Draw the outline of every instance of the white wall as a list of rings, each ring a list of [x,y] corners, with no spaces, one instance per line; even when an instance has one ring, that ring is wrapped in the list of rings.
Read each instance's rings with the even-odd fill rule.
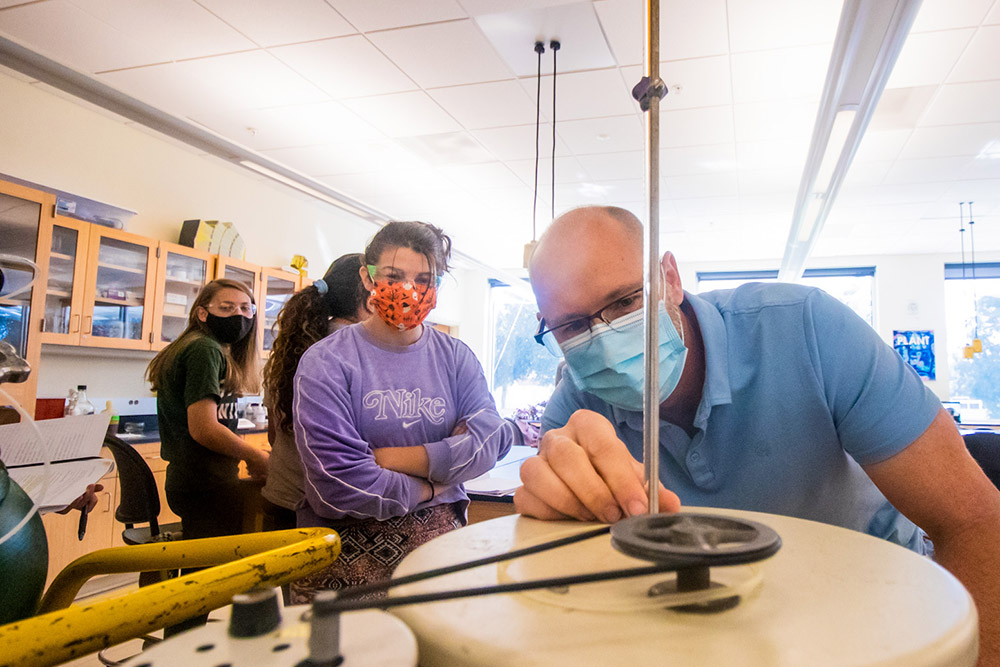
[[[370,223],[233,164],[205,154],[107,112],[9,75],[0,67],[0,173],[139,212],[128,224],[128,231],[176,243],[182,220],[195,218],[233,221],[247,245],[246,260],[266,266],[285,266],[294,254],[304,254],[310,261],[309,273],[318,278],[333,259],[347,252],[360,252],[377,228]],[[63,397],[71,386],[87,383],[91,395],[118,397],[150,395],[142,377],[152,353],[72,349],[62,346],[44,345],[38,385],[38,397]],[[445,293],[443,315],[477,353],[482,353],[485,321],[483,299],[473,296],[485,278],[461,270],[453,299]],[[465,286],[466,274],[476,285]]]

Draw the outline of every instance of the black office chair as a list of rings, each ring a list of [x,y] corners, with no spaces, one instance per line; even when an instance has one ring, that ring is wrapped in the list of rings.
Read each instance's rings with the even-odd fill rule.
[[[181,522],[176,522],[160,526],[158,522],[160,503],[156,481],[152,472],[141,454],[122,440],[112,435],[107,435],[103,444],[110,449],[118,469],[119,489],[119,502],[115,512],[115,519],[126,526],[121,535],[126,544],[145,544],[151,542],[181,539]]]
[[[963,436],[967,449],[983,470],[987,477],[1000,489],[1000,433],[988,432],[975,432]]]

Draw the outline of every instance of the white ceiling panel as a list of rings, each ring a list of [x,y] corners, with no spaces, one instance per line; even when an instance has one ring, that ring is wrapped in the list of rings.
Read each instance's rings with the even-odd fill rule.
[[[729,58],[724,56],[711,57],[665,62],[661,62],[660,75],[668,87],[668,95],[662,99],[660,107],[661,111],[723,105],[730,104],[732,100],[732,84],[730,74]],[[632,87],[638,83],[644,75],[643,67],[637,66],[620,68],[630,100]],[[633,109],[639,111],[638,103],[633,100]]]
[[[577,155],[601,153],[614,153],[627,151],[642,150],[644,146],[644,130],[640,119],[634,115],[607,118],[580,120],[557,123],[557,133],[562,139],[571,153]]]
[[[839,194],[836,206],[853,207],[851,206],[864,207],[882,205],[908,205],[924,202],[934,202],[943,195],[948,188],[946,183],[935,182],[929,183],[871,186],[844,186]]]
[[[575,3],[581,0],[458,0],[460,4],[470,16],[476,16],[487,14],[522,11],[528,9],[536,9]]]
[[[326,0],[360,31],[366,32],[463,18],[467,15],[455,0],[421,0],[417,2],[410,0]]]
[[[675,202],[680,199],[707,197],[722,197],[735,196],[739,194],[737,178],[736,173],[723,173],[719,174],[702,174],[662,177],[661,182],[666,190],[666,197]]]
[[[805,101],[786,101],[784,102],[768,102],[741,104],[734,105],[736,142],[796,140],[807,140],[811,137],[819,102]]]
[[[723,172],[734,170],[738,165],[736,158],[735,145],[731,143],[671,148],[661,148],[660,170],[661,176],[670,176],[688,174]]]
[[[242,0],[196,0],[201,5],[260,46],[272,46],[348,35],[356,32],[355,28],[323,0],[256,0],[249,2]]]
[[[870,131],[864,136],[854,158],[854,162],[883,161],[896,159],[901,153],[913,134],[913,130],[905,129],[896,130]],[[913,155],[908,157],[926,157]]]
[[[305,104],[328,101],[329,97],[265,51],[252,51],[242,53],[105,73],[98,76],[101,80],[155,106],[189,116],[194,116],[225,110],[263,108],[275,106],[277,102],[287,105]]]
[[[475,21],[504,61],[517,76],[537,76],[539,56],[534,49],[535,42],[541,41],[546,49],[541,56],[542,72],[553,72],[553,52],[550,47],[551,40],[559,40],[561,47],[556,53],[557,73],[612,67],[616,63],[611,53],[591,4],[586,1],[571,4],[476,16]]]
[[[533,158],[535,154],[535,124],[530,125],[515,126],[481,130],[474,130],[470,133],[488,150],[501,161]],[[551,125],[543,123],[540,128],[540,138],[541,155],[551,151]],[[566,154],[569,150],[566,144],[557,135],[556,150],[557,155]]]
[[[755,51],[803,45],[832,43],[836,32],[842,4],[840,0],[812,0],[805,2],[798,0],[727,0],[730,37],[730,47],[733,52]]]
[[[698,218],[727,215],[737,215],[742,212],[741,197],[733,196],[729,197],[687,198],[672,200],[677,214],[682,218]]]
[[[617,181],[587,182],[560,185],[556,185],[556,209],[562,208],[589,205],[601,205],[610,201],[637,201],[642,199],[644,195],[644,185],[642,179],[618,180]]]
[[[989,25],[995,25],[1000,24],[1000,3],[994,2],[993,6],[989,13],[984,21],[984,24]]]
[[[422,165],[421,161],[407,151],[390,142],[346,142],[337,144],[280,149],[261,151],[268,157],[325,181],[326,176],[343,174],[377,172],[386,164],[394,164],[403,167],[414,167]]]
[[[423,88],[439,87],[513,78],[513,74],[471,20],[464,20],[447,23],[405,28],[369,34],[367,38]]]
[[[732,54],[733,80],[733,95],[736,102],[758,102],[772,100],[801,98],[818,99],[821,95],[830,57],[830,46],[824,44]]]
[[[963,201],[975,203],[974,211],[982,212],[982,208],[989,204],[1000,202],[1000,179],[955,181],[941,197],[957,202]]]
[[[732,111],[731,107],[721,106],[696,109],[684,109],[660,113],[660,145],[665,148],[724,143],[734,141]]]
[[[995,26],[986,26],[979,28],[965,52],[948,78],[948,82],[982,81],[992,79],[1000,79],[1000,25]]]
[[[964,27],[977,26],[984,18],[994,0],[923,0],[918,14],[911,29],[915,33]]]
[[[661,2],[660,60],[667,61],[728,53],[726,7],[725,0],[665,0]],[[593,4],[619,66],[641,65],[643,61],[644,43],[643,2],[639,0],[599,0]]]
[[[880,184],[891,167],[895,163],[891,160],[873,161],[859,161],[855,160],[850,167],[844,178],[844,184],[867,186],[876,185]]]
[[[899,158],[912,158],[977,155],[994,140],[1000,139],[1000,122],[980,124],[960,125],[918,128],[914,130],[908,142],[899,154]]]
[[[765,169],[794,167],[801,170],[805,162],[810,140],[806,138],[793,141],[761,141],[736,143],[735,147],[739,169],[744,170]]]
[[[801,179],[801,169],[791,168],[782,168],[778,169],[764,169],[739,172],[739,195],[753,195],[783,193],[796,193]]]
[[[533,124],[535,120],[535,108],[534,99],[529,97],[515,80],[434,89],[427,91],[443,109],[468,129],[479,129],[515,125]]]
[[[424,92],[417,91],[397,94],[354,99],[345,101],[346,105],[382,132],[391,137],[401,137],[458,131],[461,126]]]
[[[451,165],[439,167],[438,172],[459,186],[467,190],[475,192],[500,188],[517,188],[523,186],[524,182],[506,165],[500,162],[489,162],[480,164],[458,165]]]
[[[558,75],[556,83],[557,112],[557,121],[623,115],[636,112],[629,90],[625,86],[617,69],[607,69],[596,71],[567,73]],[[552,76],[543,76],[541,83],[541,101],[540,106],[543,119],[551,120],[552,110]],[[537,83],[535,77],[519,79],[522,87],[532,102],[536,99]],[[602,95],[595,95],[594,90],[602,90]]]
[[[413,81],[362,36],[351,36],[303,44],[274,48],[269,51],[275,56],[336,99],[340,99],[409,91],[417,89]]]
[[[949,158],[930,158],[906,160],[897,160],[888,171],[883,181],[884,184],[927,183],[931,182],[950,181],[958,178],[971,160],[966,157],[951,157]]]
[[[646,165],[643,151],[630,151],[619,153],[610,153],[595,155],[585,155],[579,156],[579,162],[590,177],[597,180],[637,179],[644,177]]]
[[[942,87],[938,95],[931,103],[920,122],[921,126],[969,124],[1000,121],[1000,80],[974,83],[948,84]]]
[[[90,73],[121,67],[127,67],[163,61],[162,57],[149,54],[141,38],[137,35],[126,34],[99,20],[65,0],[52,0],[48,2],[27,4],[0,11],[0,30],[28,48],[68,65],[79,71]]]
[[[380,133],[356,114],[337,102],[253,110],[239,110],[210,114],[199,114],[192,119],[224,136],[229,137],[254,150],[260,150],[382,138]]]
[[[910,34],[907,39],[887,83],[887,89],[938,84],[944,82],[975,32],[973,28],[966,28],[919,34]]]
[[[969,160],[964,171],[962,173],[959,178],[963,180],[992,179],[1000,179],[1000,159],[996,158],[974,158]]]
[[[594,180],[576,157],[561,157],[557,156],[555,162],[555,181],[557,185],[575,183]],[[535,162],[532,158],[528,160],[513,160],[506,163],[523,184],[533,187],[534,183]],[[547,197],[552,181],[552,159],[542,157],[539,161],[538,174],[538,182],[540,191],[545,190]],[[612,180],[620,180],[629,178],[628,174],[623,174]],[[638,178],[642,178],[641,172]]]
[[[465,165],[490,162],[495,158],[486,150],[469,133],[462,131],[452,132],[434,133],[398,138],[397,142],[415,155],[432,165],[441,166],[451,164]]]
[[[140,36],[146,50],[154,59],[146,62],[157,62],[202,57],[254,48],[255,44],[193,0],[73,0],[74,4],[84,11],[126,35]],[[130,66],[122,64],[117,67]]]
[[[919,86],[921,87],[900,88],[885,90],[871,119],[868,128],[867,132],[877,132],[885,130],[910,129],[915,127],[938,91],[939,86]]]

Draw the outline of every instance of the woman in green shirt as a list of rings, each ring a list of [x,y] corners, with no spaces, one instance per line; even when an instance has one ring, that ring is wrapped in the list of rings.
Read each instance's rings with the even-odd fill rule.
[[[238,463],[244,460],[252,477],[266,477],[268,454],[250,445],[237,435],[237,395],[258,392],[259,375],[256,345],[256,309],[252,294],[243,283],[219,278],[205,286],[197,296],[190,312],[188,325],[182,334],[154,357],[147,370],[147,377],[156,393],[162,457],[168,461],[165,487],[168,505],[181,519],[185,539],[235,534],[241,531],[242,503],[238,482]]]

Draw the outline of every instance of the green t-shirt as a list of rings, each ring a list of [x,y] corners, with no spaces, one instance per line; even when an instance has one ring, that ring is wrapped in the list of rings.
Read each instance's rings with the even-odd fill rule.
[[[205,476],[236,480],[239,460],[213,451],[198,443],[191,435],[188,426],[187,407],[206,398],[212,398],[218,403],[218,421],[235,433],[238,421],[236,394],[224,393],[222,382],[226,375],[227,363],[220,344],[209,336],[197,336],[179,353],[171,367],[162,369],[157,396],[158,421],[161,438],[161,456],[173,466],[191,471],[204,481]]]

